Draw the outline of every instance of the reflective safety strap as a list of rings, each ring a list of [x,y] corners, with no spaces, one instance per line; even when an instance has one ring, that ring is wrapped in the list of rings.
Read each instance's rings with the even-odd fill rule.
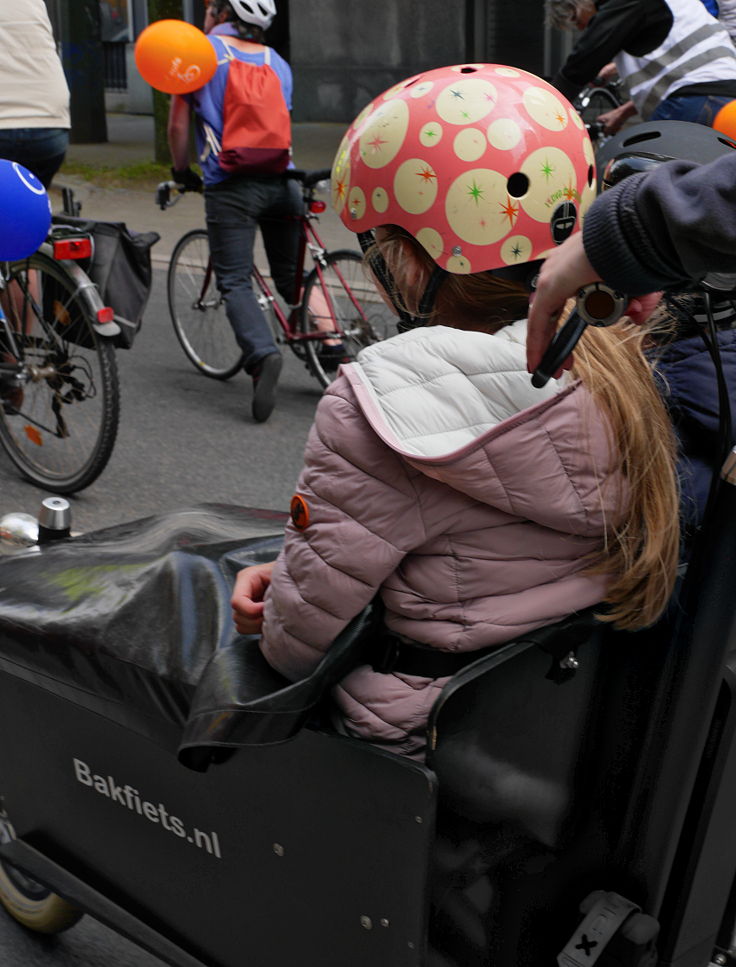
[[[654,77],[664,68],[686,54],[701,42],[716,34],[726,35],[725,29],[717,23],[709,23],[702,26],[665,50],[657,56],[656,61],[652,61],[642,66],[637,72],[626,77],[626,84],[629,89]],[[733,50],[729,52],[733,55]]]
[[[657,106],[665,98],[665,93],[672,83],[679,78],[685,80],[694,69],[724,57],[733,57],[733,52],[730,48],[718,47],[702,51],[701,53],[679,64],[676,70],[662,77],[647,95],[642,104],[641,113],[646,116],[653,112]],[[671,96],[677,96],[676,89]]]

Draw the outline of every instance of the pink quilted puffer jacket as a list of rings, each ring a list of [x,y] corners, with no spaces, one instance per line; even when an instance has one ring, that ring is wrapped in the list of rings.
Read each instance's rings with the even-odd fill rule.
[[[312,671],[333,639],[380,589],[389,628],[418,642],[449,651],[468,651],[502,643],[604,598],[607,579],[583,573],[589,555],[601,549],[605,525],[621,518],[624,491],[603,419],[580,383],[533,389],[525,365],[525,322],[519,322],[493,336],[441,327],[414,330],[363,350],[357,363],[345,367],[319,403],[297,489],[308,510],[308,525],[301,531],[290,523],[266,600],[262,650],[271,665],[294,681]],[[351,672],[334,691],[341,729],[396,752],[416,756],[423,754],[428,713],[446,680],[378,673],[365,665]]]

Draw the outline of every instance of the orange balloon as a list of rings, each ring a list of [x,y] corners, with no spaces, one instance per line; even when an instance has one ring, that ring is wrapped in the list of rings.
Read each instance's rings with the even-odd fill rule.
[[[204,33],[193,25],[181,20],[167,19],[154,22],[143,30],[135,44],[135,62],[142,77],[154,88],[165,93],[176,94],[189,93],[202,87],[214,75],[217,65],[217,59],[213,46]]]
[[[736,140],[736,100],[727,103],[719,110],[713,122],[712,127],[733,140]]]

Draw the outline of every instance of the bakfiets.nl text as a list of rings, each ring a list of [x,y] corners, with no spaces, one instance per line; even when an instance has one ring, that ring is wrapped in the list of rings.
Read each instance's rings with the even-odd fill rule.
[[[180,818],[171,814],[163,803],[154,803],[143,798],[138,789],[128,784],[122,785],[113,777],[94,773],[89,765],[80,759],[74,758],[73,763],[75,777],[78,782],[142,817],[190,844],[220,859],[221,855],[219,837],[215,831],[204,832],[196,828],[189,830]]]

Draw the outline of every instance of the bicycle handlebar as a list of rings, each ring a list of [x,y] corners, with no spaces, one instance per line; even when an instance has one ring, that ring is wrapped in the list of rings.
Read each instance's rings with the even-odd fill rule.
[[[187,189],[182,185],[174,181],[166,181],[158,184],[156,189],[155,198],[156,203],[162,211],[175,205],[180,199]],[[177,193],[172,197],[172,191]]]
[[[559,329],[545,353],[541,362],[532,375],[532,385],[537,388],[543,387],[557,372],[571,353],[588,325],[603,327],[614,324],[621,318],[628,302],[627,297],[598,282],[584,286],[579,291],[576,298],[576,306],[566,323]]]
[[[173,206],[181,199],[182,195],[192,190],[172,180],[158,183],[155,194],[155,200],[157,205],[162,211]],[[312,189],[320,182],[329,180],[331,176],[331,168],[325,168],[316,170],[288,169],[283,173],[286,178],[299,181],[305,189]]]

